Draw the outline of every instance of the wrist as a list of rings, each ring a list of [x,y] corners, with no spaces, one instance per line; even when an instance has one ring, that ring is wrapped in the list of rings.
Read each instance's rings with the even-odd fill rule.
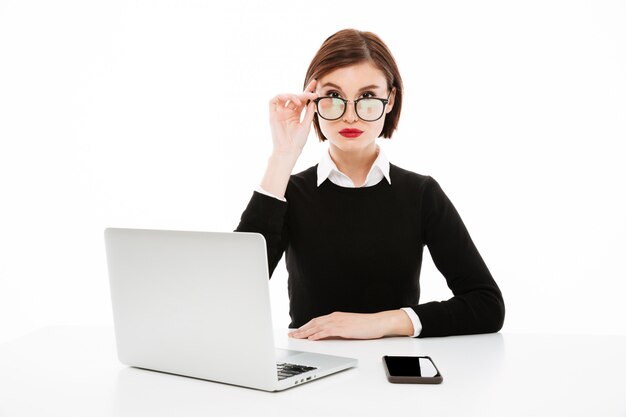
[[[281,199],[283,198],[293,169],[297,160],[298,155],[290,153],[288,154],[280,154],[272,153],[268,160],[268,164],[264,175],[260,185],[264,190]]]
[[[414,332],[412,321],[404,311],[400,309],[396,310],[389,310],[378,313],[383,322],[384,332],[384,336],[412,336]]]
[[[272,164],[277,164],[283,166],[290,166],[292,169],[299,157],[302,152],[280,152],[274,150],[271,154],[269,158],[268,162]]]

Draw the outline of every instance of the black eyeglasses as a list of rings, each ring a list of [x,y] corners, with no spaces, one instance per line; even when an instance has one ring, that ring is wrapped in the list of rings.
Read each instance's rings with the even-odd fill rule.
[[[339,97],[333,97],[327,96],[323,97],[319,97],[313,100],[316,104],[318,115],[324,119],[330,121],[339,119],[344,115],[348,103],[353,102],[355,107],[355,114],[361,119],[368,122],[372,122],[378,120],[383,116],[385,108],[390,99],[391,91],[386,99],[380,98],[362,98],[352,101],[346,100]]]

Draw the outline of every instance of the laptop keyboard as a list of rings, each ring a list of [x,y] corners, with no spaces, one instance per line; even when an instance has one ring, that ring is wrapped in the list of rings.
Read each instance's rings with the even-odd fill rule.
[[[299,365],[286,363],[277,362],[277,367],[278,379],[280,380],[316,369],[318,369],[314,367],[308,367],[303,365]]]

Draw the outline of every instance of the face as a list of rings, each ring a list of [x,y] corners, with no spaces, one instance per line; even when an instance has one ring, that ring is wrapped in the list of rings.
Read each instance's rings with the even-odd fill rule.
[[[352,102],[348,103],[343,116],[336,120],[326,120],[317,115],[321,131],[328,140],[330,146],[342,151],[356,154],[372,152],[376,147],[375,143],[383,128],[386,114],[392,111],[395,93],[394,87],[390,97],[386,79],[383,72],[370,63],[362,63],[356,65],[340,68],[318,79],[316,91],[319,96],[339,97],[351,101],[361,98],[381,98],[385,99],[389,96],[389,102],[385,105],[383,116],[375,121],[368,122],[359,118],[355,111],[355,107]],[[340,133],[343,129],[357,129],[363,132],[354,138]],[[367,111],[359,109],[359,113]]]

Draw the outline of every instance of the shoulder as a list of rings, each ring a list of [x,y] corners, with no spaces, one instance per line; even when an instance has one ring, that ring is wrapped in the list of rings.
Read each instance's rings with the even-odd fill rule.
[[[315,180],[317,175],[317,168],[318,164],[316,164],[304,170],[290,176],[290,181],[298,182]]]
[[[287,187],[286,194],[290,194],[297,191],[305,192],[317,186],[317,164],[295,174],[291,174],[289,180]]]
[[[406,187],[415,190],[419,190],[423,191],[426,187],[432,186],[432,182],[437,182],[429,175],[422,174],[405,169],[390,163],[390,175],[392,186],[402,188]]]
[[[294,185],[303,186],[307,185],[316,184],[317,174],[317,164],[316,164],[304,170],[290,176],[289,183]]]
[[[425,209],[432,208],[436,208],[449,202],[448,197],[437,180],[431,176],[418,173],[390,164],[390,174],[392,186],[400,193],[406,197],[411,196]]]

